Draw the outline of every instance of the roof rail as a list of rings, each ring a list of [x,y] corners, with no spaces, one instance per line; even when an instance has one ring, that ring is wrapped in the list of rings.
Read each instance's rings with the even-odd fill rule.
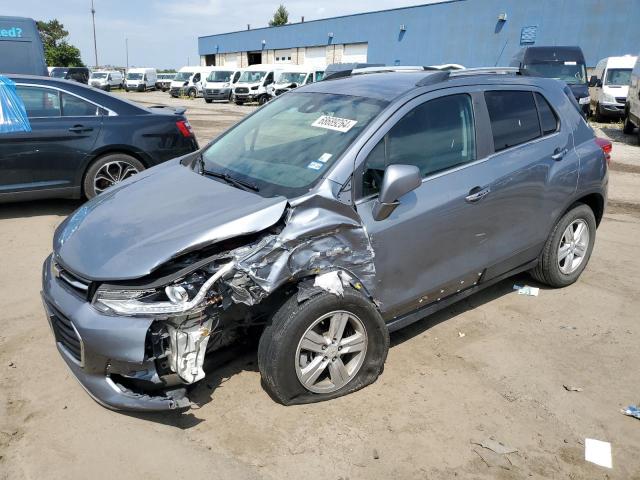
[[[479,67],[477,68],[470,68],[462,70],[457,70],[451,71],[451,76],[460,76],[482,74],[521,74],[520,69],[516,67]]]
[[[418,66],[383,66],[379,67],[372,67],[356,68],[351,71],[351,75],[366,74],[373,73],[396,72],[408,72],[425,71],[428,67]]]

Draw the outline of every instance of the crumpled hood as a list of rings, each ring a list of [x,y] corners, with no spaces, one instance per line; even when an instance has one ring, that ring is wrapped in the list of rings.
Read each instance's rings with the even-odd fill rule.
[[[143,277],[170,259],[182,253],[232,237],[261,231],[276,223],[282,217],[288,201],[283,197],[265,198],[201,175],[173,160],[143,172],[116,186],[83,205],[59,226],[54,237],[54,255],[65,267],[88,280],[123,280]]]

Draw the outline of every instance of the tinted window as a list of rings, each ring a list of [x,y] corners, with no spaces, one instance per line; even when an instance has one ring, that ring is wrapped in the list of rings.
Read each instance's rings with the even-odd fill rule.
[[[98,107],[90,103],[72,95],[62,93],[62,110],[63,116],[94,116],[98,114]]]
[[[56,117],[61,115],[59,95],[57,91],[45,88],[33,87],[17,86],[17,92],[23,101],[25,106],[28,117],[32,118],[39,117]]]
[[[534,100],[533,93],[528,91],[489,91],[484,93],[492,127],[495,151],[499,151],[535,139],[541,135],[539,121]]]
[[[453,95],[428,101],[412,110],[395,125],[370,153],[365,164],[364,185],[364,196],[377,192],[386,166],[393,164],[404,164],[415,165],[420,169],[421,175],[425,176],[475,160],[475,132],[473,122],[473,111],[471,98],[467,95]]]
[[[535,92],[536,101],[540,117],[540,121],[542,129],[543,135],[547,135],[556,131],[558,127],[558,121],[556,115],[547,101],[541,94]]]
[[[242,72],[236,72],[233,78],[233,83],[236,83],[240,77],[241,73]]]

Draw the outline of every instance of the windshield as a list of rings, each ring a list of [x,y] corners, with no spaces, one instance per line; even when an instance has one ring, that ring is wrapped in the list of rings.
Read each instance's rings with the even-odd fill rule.
[[[54,68],[51,72],[50,76],[52,77],[59,78],[64,78],[68,72],[68,68]]]
[[[233,73],[232,71],[212,71],[208,77],[207,76],[207,81],[212,82],[230,82],[231,77]]]
[[[262,81],[267,72],[261,71],[246,71],[241,74],[238,83],[256,83]]]
[[[287,94],[270,102],[230,130],[203,152],[204,170],[220,172],[256,185],[260,194],[266,197],[282,195],[292,198],[306,193],[323,175],[368,124],[388,103],[383,101],[351,96],[315,93]]]
[[[308,73],[302,72],[304,73],[296,72],[283,72],[280,76],[277,83],[295,83],[299,85],[303,83]]]
[[[551,62],[549,63],[536,63],[525,65],[525,68],[531,75],[561,80],[568,84],[586,84],[586,70],[584,65],[573,62]]]
[[[166,74],[159,74],[158,73],[157,78],[163,80],[173,79],[175,76],[175,74],[171,73],[170,73]]]
[[[143,78],[143,74],[141,73],[128,73],[126,78],[128,79],[126,80],[140,80]]]
[[[607,72],[605,82],[606,85],[625,86],[630,84],[631,78],[632,69],[608,69]]]
[[[91,78],[94,79],[102,79],[107,78],[108,73],[99,72],[95,72],[97,73],[92,73]]]
[[[194,73],[195,72],[179,72],[175,75],[174,80],[179,81],[188,81]]]

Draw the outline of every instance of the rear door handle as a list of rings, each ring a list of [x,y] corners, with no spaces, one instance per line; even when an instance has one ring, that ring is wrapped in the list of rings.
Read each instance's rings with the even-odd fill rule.
[[[68,129],[71,132],[81,133],[82,132],[89,132],[93,130],[93,128],[91,127],[86,127],[82,125],[76,125]]]
[[[562,149],[561,148],[557,148],[554,152],[554,153],[551,157],[553,160],[558,161],[562,159],[568,152],[568,150],[566,148]]]
[[[481,187],[475,187],[470,190],[469,194],[464,199],[469,203],[476,203],[482,199],[490,193],[490,188],[486,188],[482,189]]]

